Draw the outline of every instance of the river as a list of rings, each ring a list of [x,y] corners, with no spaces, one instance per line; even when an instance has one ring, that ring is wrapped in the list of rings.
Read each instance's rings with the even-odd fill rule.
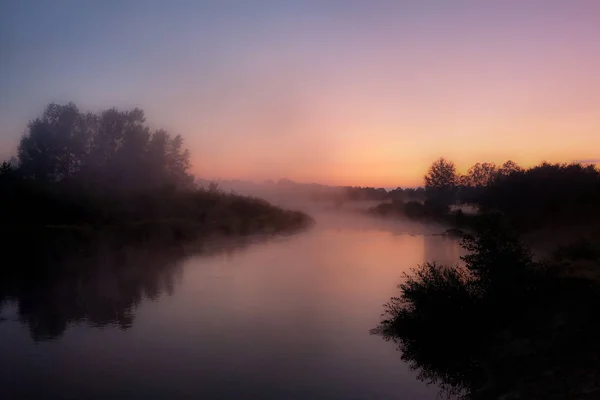
[[[394,345],[368,333],[378,324],[384,303],[395,294],[402,274],[423,261],[456,262],[459,255],[458,241],[441,236],[430,235],[434,230],[417,225],[356,223],[340,218],[323,218],[309,231],[293,236],[278,238],[216,253],[175,259],[152,256],[128,261],[120,268],[87,267],[78,275],[16,283],[5,297],[0,322],[0,397],[9,399],[32,398],[101,399],[159,398],[164,399],[436,399],[437,388],[424,385],[402,361]]]

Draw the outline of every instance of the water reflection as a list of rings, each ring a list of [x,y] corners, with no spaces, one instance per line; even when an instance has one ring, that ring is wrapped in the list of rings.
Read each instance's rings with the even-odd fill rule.
[[[291,399],[397,399],[433,400],[436,394],[433,388],[424,387],[398,358],[391,345],[369,335],[367,331],[377,323],[382,305],[394,292],[394,286],[402,272],[423,262],[425,238],[421,235],[401,235],[387,231],[321,226],[307,233],[288,238],[276,238],[258,244],[240,243],[223,248],[220,243],[206,246],[199,255],[182,258],[180,253],[170,254],[148,250],[143,254],[104,255],[86,263],[64,264],[64,274],[51,278],[28,279],[24,273],[0,280],[2,298],[7,305],[3,315],[10,320],[0,324],[0,350],[5,368],[0,368],[0,392],[7,398],[128,399],[132,398]],[[431,238],[430,255],[435,256],[435,242],[440,241],[436,258],[450,254],[453,243],[442,238]],[[28,337],[25,327],[34,333],[35,343]],[[21,320],[26,324],[12,323],[13,319]],[[61,339],[40,341],[52,337]]]
[[[460,257],[463,253],[462,249],[460,245],[460,241],[456,238],[438,234],[427,234],[423,236],[424,250],[423,260],[430,262],[433,262],[452,265],[460,261]]]
[[[103,327],[111,325],[124,329],[130,328],[134,321],[134,310],[144,298],[154,300],[164,293],[168,295],[173,294],[177,280],[181,278],[180,255],[176,253],[155,254],[148,251],[133,250],[114,253],[109,251],[91,258],[75,259],[52,265],[52,268],[35,268],[35,266],[19,264],[13,271],[3,273],[0,286],[0,302],[16,307],[18,320],[28,327],[31,337],[36,341],[50,340],[60,337],[71,324],[85,323],[95,327]]]
[[[98,328],[113,326],[123,330],[129,329],[134,322],[136,308],[144,299],[155,301],[162,295],[172,296],[176,286],[182,279],[182,263],[187,255],[181,248],[162,250],[134,248],[117,251],[98,249],[87,255],[66,256],[46,263],[38,257],[32,257],[0,272],[0,323],[9,319],[3,313],[3,309],[10,308],[16,311],[16,320],[27,326],[33,341],[45,341],[61,337],[71,324],[84,324]],[[205,243],[201,248],[195,248],[194,253],[208,255],[222,253],[230,258],[249,244],[250,240]]]

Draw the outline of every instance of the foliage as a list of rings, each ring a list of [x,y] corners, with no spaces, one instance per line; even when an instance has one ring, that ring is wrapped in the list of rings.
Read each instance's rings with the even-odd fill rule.
[[[352,200],[383,200],[388,197],[388,193],[385,189],[381,188],[365,187],[344,187],[342,195],[345,199]]]
[[[22,138],[18,152],[18,168],[6,162],[0,166],[0,195],[4,203],[0,210],[0,219],[6,237],[0,242],[4,251],[24,243],[39,248],[42,255],[85,247],[87,242],[104,241],[115,247],[148,242],[167,245],[196,239],[210,235],[242,235],[291,231],[308,225],[311,219],[305,214],[283,210],[259,199],[223,193],[215,183],[206,190],[193,189],[189,174],[189,153],[183,146],[183,139],[179,136],[173,137],[163,130],[152,132],[144,124],[144,113],[139,109],[123,112],[111,108],[98,114],[82,113],[73,103],[63,106],[50,104],[41,116],[30,123],[28,133]]]
[[[416,201],[410,201],[403,204],[402,212],[408,217],[412,219],[422,219],[427,215],[428,211],[424,204]]]
[[[118,227],[120,232],[116,235],[124,244],[137,241],[141,238],[139,230],[132,229],[136,226],[145,226],[144,237],[161,239],[167,244],[178,240],[190,240],[211,234],[232,235],[245,235],[253,233],[273,233],[301,228],[309,223],[310,219],[302,213],[286,211],[272,205],[263,200],[215,191],[195,190],[181,191],[156,191],[123,195],[108,194],[103,196],[83,191],[67,191],[53,188],[45,189],[31,185],[27,182],[21,186],[14,186],[4,198],[4,206],[0,211],[4,228],[13,231],[19,226],[29,227],[28,230],[35,230],[48,225],[91,226],[106,232]],[[172,233],[165,237],[166,232]],[[7,187],[0,184],[0,188]]]
[[[429,201],[447,206],[454,203],[454,197],[456,193],[458,178],[454,163],[443,158],[440,158],[433,163],[429,168],[424,178],[425,184],[425,188],[427,192]]]
[[[137,108],[129,111],[120,111],[114,108],[94,114],[81,112],[74,103],[65,105],[51,104],[47,106],[42,115],[29,123],[27,132],[22,138],[18,148],[19,170],[23,177],[42,183],[53,183],[67,181],[76,181],[89,187],[126,191],[154,188],[169,185],[180,187],[187,187],[193,182],[188,172],[190,166],[189,151],[183,147],[183,140],[181,136],[172,136],[164,130],[151,131],[145,124],[145,117],[143,111]]]
[[[466,267],[474,277],[480,289],[485,290],[512,290],[512,285],[516,280],[520,286],[527,275],[537,268],[532,260],[532,254],[525,248],[516,235],[504,222],[498,214],[490,214],[477,219],[476,236],[467,235],[463,239],[462,247],[469,253],[462,257]]]
[[[600,329],[595,322],[597,309],[600,304],[600,291],[597,283],[574,277],[563,277],[551,261],[537,262],[498,216],[490,216],[479,223],[476,236],[464,238],[463,246],[468,252],[462,266],[448,266],[426,263],[404,277],[404,282],[399,285],[400,295],[391,299],[385,307],[384,320],[371,332],[396,343],[405,361],[419,373],[418,378],[426,382],[437,384],[444,395],[469,399],[507,398],[594,398],[591,394],[598,390],[597,382],[600,370],[595,362],[600,354],[600,347],[596,339]]]
[[[459,203],[474,205],[483,214],[498,212],[517,229],[524,231],[551,226],[561,226],[577,224],[591,224],[600,222],[600,170],[594,166],[575,163],[567,164],[555,164],[545,163],[526,169],[509,160],[499,167],[493,163],[477,163],[470,168],[465,176],[456,177],[454,164],[444,159],[440,159],[431,166],[425,178],[428,197],[429,209],[438,209],[437,215],[446,219],[443,207],[452,204],[456,199],[453,193],[458,193]]]
[[[465,325],[472,325],[468,319],[474,313],[477,306],[477,298],[466,270],[448,267],[433,263],[426,263],[404,276],[404,282],[399,285],[400,296],[392,298],[385,306],[384,313],[385,319],[370,333],[380,335],[386,340],[394,340],[402,354],[402,359],[414,370],[418,370],[418,379],[430,384],[440,385],[448,394],[459,394],[467,387],[473,386],[473,381],[482,382],[484,378],[476,365],[472,365],[470,358],[472,353],[463,351],[474,343],[479,332],[475,329],[468,331],[461,327]],[[444,335],[447,340],[440,340],[440,335]]]
[[[501,177],[505,177],[515,173],[519,173],[523,171],[523,168],[518,165],[518,164],[511,160],[507,160],[502,166],[498,168],[498,176]]]
[[[424,178],[425,182],[425,189],[442,189],[453,188],[457,183],[457,178],[456,169],[454,163],[443,158],[438,158],[429,168],[427,173]]]
[[[486,187],[477,200],[477,204],[483,212],[498,211],[505,215],[512,223],[523,229],[530,229],[547,225],[558,225],[581,222],[587,223],[600,217],[600,171],[593,166],[584,166],[580,164],[555,164],[543,163],[530,169],[518,171],[502,177]]]
[[[465,177],[462,181],[462,183],[468,186],[478,187],[482,187],[486,186],[494,181],[498,175],[498,167],[493,163],[484,162],[486,163],[477,163],[470,168],[469,169]]]
[[[480,189],[493,184],[496,180],[510,175],[514,173],[523,172],[522,168],[518,166],[515,162],[508,160],[501,166],[497,166],[496,164],[491,162],[477,163],[472,166],[468,169],[467,174],[459,177],[459,182],[460,186],[468,188]]]
[[[477,204],[478,200],[487,187],[493,184],[498,180],[515,173],[521,172],[524,170],[514,162],[510,160],[499,166],[491,162],[477,163],[468,169],[467,174],[459,176],[459,188],[458,188],[460,203],[471,204]]]
[[[408,201],[406,202],[385,202],[369,209],[369,213],[380,216],[395,215],[406,217],[410,219],[418,220],[431,219],[437,216],[440,210],[435,208],[435,206],[430,202]]]

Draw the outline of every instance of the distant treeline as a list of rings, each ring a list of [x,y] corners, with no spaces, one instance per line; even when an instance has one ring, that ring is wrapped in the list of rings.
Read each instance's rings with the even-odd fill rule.
[[[417,218],[436,218],[448,216],[452,205],[470,205],[475,207],[482,213],[498,212],[503,215],[517,228],[530,229],[558,223],[588,223],[600,220],[600,169],[593,165],[583,165],[578,163],[562,164],[552,164],[545,162],[530,168],[522,168],[510,160],[499,166],[493,163],[478,163],[473,166],[463,176],[457,173],[454,163],[442,158],[433,163],[425,176],[425,200],[424,204],[402,203],[395,205],[385,204],[375,208],[371,211],[381,214],[398,213]]]
[[[314,190],[311,197],[315,200],[334,200],[339,202],[350,201],[380,201],[393,200],[397,201],[404,200],[425,201],[426,197],[424,188],[403,188],[399,187],[392,190],[388,190],[382,188],[351,186],[334,187],[335,191],[322,191]]]
[[[380,188],[362,186],[334,186],[312,183],[301,183],[286,179],[275,181],[270,179],[260,183],[241,180],[216,180],[196,179],[196,184],[205,188],[216,182],[221,189],[242,193],[247,193],[258,196],[281,195],[300,200],[308,200],[318,202],[332,202],[343,203],[347,201],[375,201],[405,200],[425,201],[425,188],[398,188],[391,190]]]

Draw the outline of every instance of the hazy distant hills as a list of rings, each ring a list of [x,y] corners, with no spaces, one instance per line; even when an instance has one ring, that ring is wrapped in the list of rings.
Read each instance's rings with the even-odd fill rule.
[[[366,187],[334,186],[312,183],[300,183],[287,179],[281,179],[276,182],[272,180],[268,180],[263,182],[257,182],[242,180],[209,180],[201,178],[196,178],[195,183],[200,187],[208,188],[211,183],[216,183],[219,189],[225,191],[231,191],[242,194],[264,198],[272,201],[287,199],[321,201],[334,201],[361,200],[384,201],[406,194],[406,191],[419,194],[422,189],[404,189],[399,188],[393,189]]]

